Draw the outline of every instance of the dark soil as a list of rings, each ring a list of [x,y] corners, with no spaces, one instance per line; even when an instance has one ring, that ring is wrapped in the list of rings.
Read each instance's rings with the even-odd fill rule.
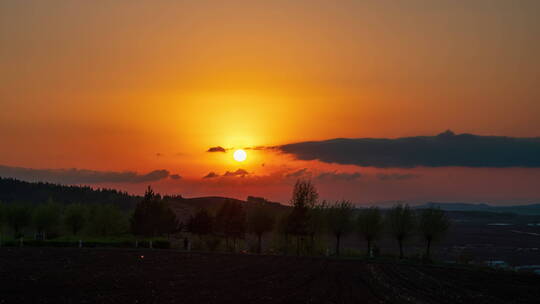
[[[390,263],[370,263],[363,261],[316,258],[198,253],[187,253],[163,250],[36,248],[0,248],[0,303],[271,303],[508,303],[540,303],[540,276],[478,269]]]

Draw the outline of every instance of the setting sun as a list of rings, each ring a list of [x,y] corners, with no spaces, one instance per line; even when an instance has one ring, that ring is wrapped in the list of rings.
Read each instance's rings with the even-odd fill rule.
[[[240,162],[244,161],[247,157],[247,153],[243,150],[241,149],[239,149],[235,151],[233,156],[236,161]]]

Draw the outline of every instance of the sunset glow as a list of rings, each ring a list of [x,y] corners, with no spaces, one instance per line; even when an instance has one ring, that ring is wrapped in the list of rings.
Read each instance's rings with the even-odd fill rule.
[[[539,303],[540,169],[540,0],[135,0],[0,0],[0,267],[1,303],[258,303]]]
[[[409,137],[436,136],[449,129],[456,134],[469,133],[481,136],[533,137],[540,136],[540,78],[539,2],[487,1],[345,1],[338,5],[331,1],[169,1],[120,3],[116,1],[59,1],[54,4],[35,1],[3,1],[0,5],[0,139],[0,176],[11,176],[110,187],[141,194],[150,183],[160,192],[189,196],[230,195],[239,198],[254,194],[286,202],[296,178],[311,178],[321,189],[321,198],[334,199],[348,198],[361,204],[398,199],[414,201],[455,200],[501,202],[534,201],[540,199],[538,188],[539,169],[533,163],[502,167],[496,165],[440,164],[435,161],[407,166],[393,163],[376,165],[341,162],[344,156],[332,149],[316,155],[302,146],[288,154],[281,145],[323,141],[336,138],[372,138],[386,140]],[[132,172],[138,181],[83,176],[70,168],[98,172],[99,177]],[[420,156],[405,149],[402,155]]]

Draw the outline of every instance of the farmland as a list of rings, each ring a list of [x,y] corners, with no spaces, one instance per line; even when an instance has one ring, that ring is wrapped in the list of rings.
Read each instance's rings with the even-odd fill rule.
[[[426,265],[401,264],[394,262],[370,262],[356,260],[262,255],[191,253],[168,250],[35,248],[0,248],[0,303],[343,303],[536,303],[540,295],[540,277],[531,275],[482,269]]]

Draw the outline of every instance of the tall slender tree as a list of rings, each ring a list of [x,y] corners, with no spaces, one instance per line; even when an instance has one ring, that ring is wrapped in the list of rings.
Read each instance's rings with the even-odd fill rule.
[[[432,243],[439,240],[444,236],[448,229],[450,225],[450,221],[448,217],[444,211],[438,208],[428,208],[422,210],[419,212],[418,229],[424,239],[426,243],[426,249],[425,258],[429,260],[430,258],[430,251]]]
[[[342,237],[346,235],[352,231],[353,225],[352,226],[353,221],[354,209],[351,203],[347,201],[343,200],[343,201],[336,202],[327,209],[327,219],[329,232],[334,236],[336,240],[335,249],[336,256],[340,255],[340,246]]]
[[[170,208],[168,202],[162,199],[160,195],[154,192],[150,186],[149,186],[145,193],[143,200],[138,203],[131,219],[131,229],[134,234],[139,235],[154,236],[166,234],[169,234],[177,230],[179,226],[175,213]]]
[[[271,211],[261,205],[259,205],[252,208],[248,214],[247,221],[248,230],[252,233],[256,235],[257,239],[257,252],[259,255],[262,251],[262,239],[263,235],[269,232],[274,228],[275,218]]]
[[[309,180],[297,180],[294,187],[292,195],[291,204],[294,206],[292,211],[287,219],[287,229],[289,234],[296,236],[297,240],[297,255],[300,255],[302,241],[304,236],[308,233],[308,228],[309,210],[317,203],[318,195],[316,188]]]
[[[360,234],[365,240],[367,244],[367,253],[370,258],[372,255],[372,248],[373,244],[381,235],[383,231],[384,227],[384,223],[382,215],[378,207],[372,207],[360,210],[358,215],[357,224],[358,230]]]
[[[327,214],[328,205],[325,200],[321,203],[315,204],[315,206],[309,209],[308,215],[307,232],[310,238],[309,250],[313,255],[316,245],[315,247],[316,242],[316,238],[322,235],[326,232],[328,227],[327,223],[326,212]]]
[[[236,248],[236,240],[244,237],[246,230],[246,213],[243,206],[241,202],[230,200],[226,200],[218,211],[215,219],[216,231],[226,238],[227,247],[229,238],[233,239],[233,248]]]
[[[390,209],[387,215],[387,220],[388,226],[393,237],[397,240],[399,248],[399,255],[400,259],[404,259],[404,254],[403,247],[404,243],[407,239],[411,237],[414,232],[415,226],[415,216],[413,212],[408,205],[398,204]]]

